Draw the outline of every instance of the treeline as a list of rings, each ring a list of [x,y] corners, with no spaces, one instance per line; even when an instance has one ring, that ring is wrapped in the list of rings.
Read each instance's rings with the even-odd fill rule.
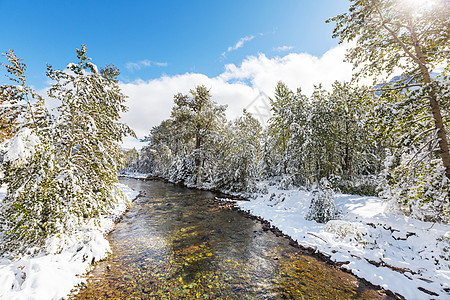
[[[259,122],[246,112],[233,122],[227,122],[225,115],[226,106],[221,106],[212,101],[210,92],[205,86],[198,86],[187,95],[179,94],[174,97],[175,105],[172,110],[171,118],[162,122],[159,126],[153,128],[146,139],[149,143],[138,155],[135,150],[128,153],[127,167],[142,172],[151,172],[155,175],[167,178],[173,182],[182,183],[191,186],[217,188],[235,192],[252,191],[255,186],[255,179],[259,177],[258,166],[262,152],[261,144],[262,128]]]
[[[123,136],[133,134],[129,127],[119,122],[121,112],[125,111],[125,98],[118,86],[118,69],[113,66],[107,66],[99,71],[86,55],[86,49],[84,45],[77,53],[78,62],[69,64],[65,70],[58,70],[48,66],[47,75],[53,83],[47,95],[60,103],[55,112],[48,111],[44,99],[26,84],[25,65],[11,50],[5,54],[8,62],[2,63],[14,83],[0,86],[0,149],[0,184],[7,184],[7,194],[0,204],[0,253],[21,254],[32,250],[39,251],[51,236],[61,238],[66,234],[70,235],[83,226],[97,222],[100,215],[108,212],[123,195],[117,186],[117,170],[122,167],[123,158],[121,146]]]
[[[223,107],[212,102],[210,92],[203,86],[196,87],[189,95],[176,95],[171,117],[152,129],[146,140],[150,143],[140,153],[130,152],[129,167],[193,186],[243,192],[255,191],[258,181],[266,180],[278,183],[281,188],[302,186],[307,188],[320,183],[325,177],[333,188],[346,192],[364,194],[377,194],[390,200],[392,207],[419,219],[446,222],[450,220],[449,196],[450,162],[448,143],[450,102],[449,69],[450,8],[445,1],[436,1],[431,5],[421,5],[395,1],[367,1],[351,0],[350,11],[327,21],[336,23],[333,35],[343,42],[355,41],[355,46],[347,52],[347,60],[355,65],[355,77],[350,83],[335,83],[331,91],[326,91],[318,85],[311,96],[303,95],[299,89],[295,93],[280,82],[271,101],[273,115],[264,131],[253,117],[246,112],[232,123],[225,120]],[[386,78],[395,72],[403,73],[394,81],[362,88],[359,79],[369,76]],[[440,67],[438,77],[431,74]]]
[[[152,129],[149,136],[145,140],[150,143],[139,153],[135,150],[128,151],[127,167],[131,170],[152,173],[178,183],[183,183],[190,186],[209,187],[234,192],[248,192],[255,191],[257,181],[269,178],[278,182],[283,189],[302,186],[310,187],[324,178],[332,178],[334,183],[347,192],[374,193],[373,184],[360,185],[361,179],[370,180],[371,176],[380,173],[383,151],[378,147],[373,134],[373,124],[367,121],[366,114],[370,103],[368,94],[365,89],[353,90],[346,84],[335,83],[332,92],[328,92],[318,86],[310,98],[298,91],[294,94],[284,83],[279,82],[275,90],[275,97],[270,99],[273,115],[270,119],[267,129],[263,131],[260,123],[247,112],[232,122],[227,121],[225,117],[225,107],[212,102],[210,92],[205,86],[198,86],[187,95],[175,94],[171,117]]]

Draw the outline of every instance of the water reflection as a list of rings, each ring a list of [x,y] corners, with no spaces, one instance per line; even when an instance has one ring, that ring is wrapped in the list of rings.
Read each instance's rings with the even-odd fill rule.
[[[289,245],[287,240],[263,230],[260,224],[241,215],[237,212],[219,207],[211,201],[215,195],[208,192],[192,190],[158,181],[145,182],[124,178],[122,182],[137,190],[145,191],[147,196],[138,199],[130,210],[109,237],[114,252],[106,261],[99,263],[91,273],[86,288],[81,290],[74,298],[81,299],[125,299],[129,298],[152,299],[278,299],[326,298],[337,299],[362,298],[384,298],[376,291],[369,289],[354,277],[327,265],[310,256],[302,255],[299,250]]]

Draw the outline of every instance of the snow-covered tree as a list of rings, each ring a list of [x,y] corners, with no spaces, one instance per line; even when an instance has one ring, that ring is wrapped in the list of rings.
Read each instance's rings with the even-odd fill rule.
[[[431,207],[425,203],[434,203],[436,220],[441,219],[442,211],[448,211],[449,200],[448,193],[448,181],[450,177],[450,157],[448,143],[448,110],[446,106],[448,92],[448,80],[433,79],[432,74],[442,64],[448,65],[448,58],[450,54],[450,4],[448,0],[441,0],[420,3],[411,1],[387,0],[352,0],[349,12],[328,20],[337,22],[333,35],[340,38],[340,42],[356,40],[356,46],[349,50],[347,57],[354,65],[357,70],[357,76],[372,75],[391,75],[399,70],[403,72],[401,79],[392,85],[381,88],[385,91],[380,99],[381,108],[377,111],[387,113],[379,116],[380,123],[387,123],[392,135],[401,133],[399,138],[392,139],[392,153],[395,159],[388,158],[389,169],[395,168],[398,172],[390,172],[393,180],[388,180],[390,188],[400,189],[395,198],[402,207],[408,206],[407,212],[417,216],[421,216],[420,207],[426,206],[425,212]],[[437,194],[428,192],[430,186],[436,186],[435,182],[439,182],[438,194],[443,195],[435,198]],[[389,91],[404,92],[399,98],[393,97]],[[409,193],[410,189],[421,192]],[[421,188],[415,189],[419,181]],[[411,92],[411,88],[418,89]],[[424,155],[425,148],[428,154]]]
[[[57,117],[53,119],[49,118],[47,123],[37,121],[39,115],[33,112],[30,105],[30,114],[33,121],[32,125],[24,127],[9,141],[3,145],[3,165],[4,177],[2,181],[8,185],[7,194],[0,209],[1,218],[4,223],[2,232],[4,243],[1,247],[1,252],[10,251],[22,252],[27,248],[33,246],[42,246],[49,236],[73,230],[79,225],[94,219],[107,210],[122,195],[116,186],[118,169],[122,161],[121,142],[123,135],[133,133],[126,125],[119,123],[120,113],[125,111],[125,96],[121,93],[117,83],[118,70],[113,67],[107,67],[99,72],[86,56],[86,47],[82,46],[81,50],[77,49],[78,63],[69,64],[66,71],[54,70],[48,66],[48,76],[55,81],[48,95],[60,101]]]
[[[267,166],[267,175],[272,176],[281,176],[284,188],[294,184],[303,184],[305,179],[304,168],[304,161],[305,157],[302,148],[304,146],[306,135],[306,125],[307,119],[308,101],[307,97],[302,94],[300,88],[295,95],[283,82],[278,82],[275,91],[275,96],[271,101],[273,115],[269,120],[265,145],[264,161]]]
[[[124,151],[124,168],[121,170],[129,171],[138,170],[139,168],[139,152],[134,148],[129,150]]]
[[[193,172],[193,178],[190,180],[193,184],[200,185],[205,181],[212,181],[206,173],[212,169],[211,164],[215,164],[213,155],[210,151],[220,129],[226,122],[224,113],[226,106],[218,105],[211,100],[211,96],[209,90],[204,86],[197,86],[195,89],[190,91],[190,95],[177,94],[174,98],[175,105],[172,110],[171,117],[175,126],[178,140],[183,142],[182,148],[189,157],[178,161],[181,163],[190,165],[193,160],[195,168]]]
[[[176,133],[172,119],[171,119],[161,121],[161,124],[152,128],[149,135],[143,140],[149,143],[141,152],[141,161],[143,160],[152,161],[152,173],[157,176],[168,177],[170,168],[174,157],[187,153],[182,148],[183,142],[175,137]]]
[[[313,94],[309,98],[302,94],[300,90],[295,94],[280,81],[276,88],[274,100],[271,101],[273,114],[269,122],[267,141],[265,145],[266,151],[264,158],[266,165],[271,166],[267,174],[282,176],[280,186],[284,188],[294,185],[300,185],[307,186],[315,184],[325,177],[334,176],[334,183],[343,187],[343,183],[352,181],[358,176],[376,173],[379,163],[370,134],[371,130],[366,120],[366,113],[368,100],[363,89],[352,88],[348,83],[334,83],[332,92],[325,91],[320,85],[315,87]],[[339,176],[342,180],[336,181]]]
[[[7,69],[8,77],[14,84],[8,84],[0,85],[0,143],[6,139],[10,138],[21,129],[25,127],[45,127],[49,116],[45,107],[43,98],[37,94],[32,88],[27,85],[25,76],[26,66],[21,59],[16,56],[13,50],[9,50],[8,52],[3,54],[9,62],[0,64]]]
[[[14,85],[3,85],[1,89],[2,95],[1,109],[2,119],[7,122],[6,133],[7,140],[0,144],[0,184],[7,183],[7,194],[0,207],[0,232],[3,242],[0,246],[0,254],[7,251],[16,252],[23,252],[31,245],[42,244],[51,228],[59,221],[58,217],[49,219],[52,202],[49,198],[55,198],[55,188],[57,184],[53,175],[56,166],[53,152],[54,147],[48,134],[51,119],[42,99],[26,84],[25,65],[11,50],[6,55],[8,63],[1,63],[7,70]]]
[[[54,82],[49,91],[49,96],[60,101],[61,105],[57,109],[59,113],[54,133],[57,151],[57,155],[64,170],[64,177],[73,182],[73,192],[77,200],[73,202],[75,214],[81,219],[96,217],[115,202],[115,198],[120,194],[115,184],[117,180],[117,172],[123,164],[123,154],[121,148],[122,138],[127,135],[134,135],[131,129],[126,125],[119,122],[121,113],[127,110],[125,104],[126,98],[119,89],[118,81],[119,70],[113,66],[107,66],[99,71],[86,55],[86,48],[84,44],[77,52],[78,63],[69,63],[66,70],[54,70],[49,65],[47,74]]]
[[[449,180],[445,175],[445,169],[436,149],[438,145],[438,138],[432,117],[427,106],[427,97],[424,97],[424,89],[401,91],[395,89],[391,91],[385,91],[378,101],[380,102],[373,111],[374,119],[378,121],[375,127],[381,139],[388,147],[388,153],[385,163],[385,168],[381,175],[384,180],[382,196],[392,200],[394,208],[398,208],[406,214],[421,219],[446,222],[450,221],[450,213],[449,200],[450,184]],[[447,116],[450,111],[450,94],[448,89],[438,95],[443,111]],[[450,120],[446,117],[444,124],[448,129]],[[445,77],[442,82],[437,81],[433,84],[445,84]]]
[[[235,192],[246,192],[254,190],[260,173],[260,164],[262,152],[261,146],[262,128],[258,120],[257,120],[244,110],[243,115],[224,128],[218,147],[216,154],[216,160],[218,161],[215,178],[215,184],[219,189]]]

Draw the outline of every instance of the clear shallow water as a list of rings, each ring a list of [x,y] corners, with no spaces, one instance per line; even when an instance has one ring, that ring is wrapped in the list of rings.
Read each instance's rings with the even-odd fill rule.
[[[276,236],[272,232],[263,230],[261,224],[245,217],[235,211],[220,207],[212,201],[215,195],[209,192],[193,190],[158,181],[140,181],[132,179],[121,179],[121,181],[136,190],[145,192],[147,196],[137,199],[113,232],[108,236],[113,252],[108,259],[99,263],[89,275],[88,284],[73,298],[78,299],[347,299],[351,298],[374,299],[382,299],[386,297],[367,287],[355,277],[339,270],[311,256],[302,254],[300,250],[290,245],[286,238]]]

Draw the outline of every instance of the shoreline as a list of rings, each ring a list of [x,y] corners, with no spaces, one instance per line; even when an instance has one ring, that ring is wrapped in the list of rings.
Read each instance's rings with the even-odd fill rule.
[[[330,255],[321,251],[316,248],[303,245],[299,243],[292,237],[281,230],[263,217],[252,214],[249,210],[242,209],[237,203],[237,201],[246,201],[250,202],[251,200],[240,195],[233,195],[219,190],[186,186],[185,184],[171,182],[170,180],[156,176],[136,177],[128,174],[126,175],[119,175],[119,177],[130,178],[143,181],[160,181],[196,190],[207,191],[218,194],[212,202],[219,206],[219,207],[234,210],[246,218],[257,221],[261,224],[264,231],[270,231],[278,237],[286,238],[289,242],[289,245],[298,249],[305,255],[309,255],[318,259],[324,262],[330,266],[354,276],[364,284],[368,288],[372,288],[378,291],[381,295],[385,295],[394,299],[406,299],[405,297],[388,289],[383,288],[382,286],[373,284],[365,278],[353,273],[351,269],[345,268],[342,266],[346,263],[344,262],[333,261]]]

